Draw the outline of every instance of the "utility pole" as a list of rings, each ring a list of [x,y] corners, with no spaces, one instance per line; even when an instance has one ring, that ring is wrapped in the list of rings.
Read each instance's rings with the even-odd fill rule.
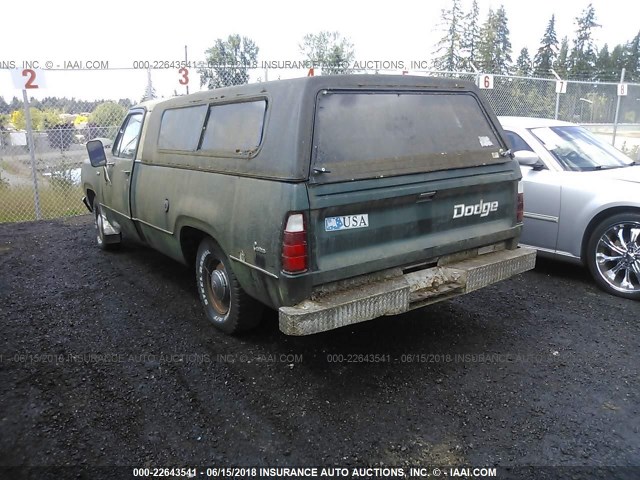
[[[184,48],[185,52],[185,68],[189,68],[187,67],[188,63],[188,57],[187,46],[186,44]],[[186,87],[186,93],[188,96],[189,92],[189,87],[187,82]]]

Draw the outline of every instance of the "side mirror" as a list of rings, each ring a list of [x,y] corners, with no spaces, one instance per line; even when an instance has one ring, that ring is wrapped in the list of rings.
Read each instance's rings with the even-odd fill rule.
[[[90,163],[94,167],[106,166],[107,162],[106,156],[103,144],[100,140],[92,140],[87,142],[86,146],[89,157]]]
[[[545,168],[545,166],[538,155],[532,151],[520,150],[513,153],[513,157],[517,160],[520,165],[532,167],[533,170],[541,170]]]

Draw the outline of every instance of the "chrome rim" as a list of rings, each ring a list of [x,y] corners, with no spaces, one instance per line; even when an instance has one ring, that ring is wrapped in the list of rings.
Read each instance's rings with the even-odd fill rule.
[[[206,269],[207,274],[206,279],[206,292],[211,305],[219,315],[224,316],[229,312],[230,298],[229,278],[222,262],[212,259],[207,262]]]
[[[640,292],[640,223],[634,222],[626,222],[611,226],[602,236],[596,246],[596,265],[602,279],[614,290],[624,293]]]

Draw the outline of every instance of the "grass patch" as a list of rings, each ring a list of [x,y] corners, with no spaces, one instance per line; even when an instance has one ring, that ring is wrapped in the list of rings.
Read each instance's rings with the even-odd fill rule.
[[[39,194],[42,219],[51,219],[79,215],[87,213],[86,209],[81,200],[83,195],[82,188],[78,185],[66,185],[62,188],[44,182],[39,184]],[[28,221],[36,220],[33,187],[29,186],[20,186],[18,187],[0,187],[0,223]]]
[[[23,170],[13,162],[5,159],[0,159],[0,168],[8,173],[15,174],[21,174]]]

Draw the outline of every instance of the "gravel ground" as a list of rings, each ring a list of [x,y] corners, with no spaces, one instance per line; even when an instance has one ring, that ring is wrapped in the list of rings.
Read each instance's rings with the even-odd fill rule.
[[[501,466],[640,466],[640,304],[600,292],[582,268],[539,260],[536,270],[475,293],[396,317],[388,317],[308,337],[286,337],[277,330],[277,313],[268,311],[259,329],[241,337],[227,337],[207,324],[197,297],[193,272],[145,247],[128,242],[118,253],[98,251],[89,215],[68,220],[0,225],[0,326],[0,466],[126,465],[133,466],[237,465],[268,466],[450,465]]]

